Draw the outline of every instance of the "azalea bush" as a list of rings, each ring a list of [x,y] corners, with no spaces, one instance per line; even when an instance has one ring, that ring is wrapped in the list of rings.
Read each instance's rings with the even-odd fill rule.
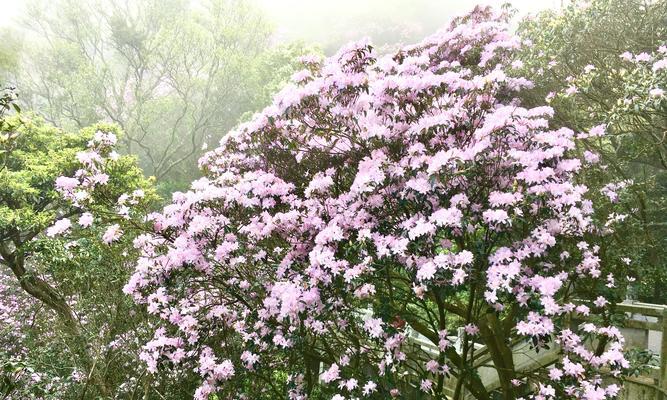
[[[160,212],[147,214],[143,224],[110,223],[101,240],[112,245],[131,230],[144,232],[133,241],[140,255],[124,291],[160,320],[140,355],[151,373],[194,369],[200,378],[195,398],[301,399],[394,398],[462,398],[465,392],[475,398],[613,399],[620,390],[617,380],[629,365],[623,353],[623,337],[609,320],[609,303],[617,298],[618,263],[601,263],[600,246],[619,220],[615,215],[597,211],[579,175],[599,167],[593,153],[584,158],[577,150],[578,141],[606,134],[604,126],[576,132],[566,127],[550,129],[551,107],[523,108],[517,97],[533,83],[510,72],[521,67],[515,59],[523,43],[508,30],[508,15],[479,7],[470,14],[453,20],[450,27],[394,54],[378,57],[368,42],[353,43],[328,60],[304,56],[303,68],[267,109],[223,138],[219,146],[199,160],[204,176]],[[91,147],[75,175],[59,178],[58,190],[79,209],[96,208],[93,194],[114,183],[102,178],[114,143],[101,136]],[[537,351],[558,348],[557,361],[524,368],[515,364],[514,350],[523,343]],[[485,387],[477,369],[485,356],[500,381],[498,394]],[[115,212],[132,217],[142,214],[132,206],[137,192],[126,193]],[[607,193],[618,196],[623,187],[610,186]]]

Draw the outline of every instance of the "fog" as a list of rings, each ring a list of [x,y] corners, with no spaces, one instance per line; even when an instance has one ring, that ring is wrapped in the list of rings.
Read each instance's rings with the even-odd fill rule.
[[[293,0],[257,0],[257,4],[265,11],[269,19],[275,25],[277,38],[281,40],[299,40],[320,45],[329,54],[343,42],[369,36],[374,44],[386,44],[394,41],[405,42],[416,41],[444,26],[451,17],[467,12],[475,4],[485,4],[499,6],[506,2],[489,0],[476,2],[448,0],[353,0],[325,1]],[[533,13],[549,8],[561,6],[562,0],[516,0],[509,3],[522,15]]]
[[[266,17],[275,29],[274,39],[281,42],[295,40],[311,44],[317,44],[326,50],[331,51],[342,42],[368,36],[376,43],[383,44],[395,37],[385,35],[388,31],[401,32],[400,40],[417,40],[445,25],[451,17],[466,12],[475,4],[502,5],[504,1],[488,0],[477,2],[450,0],[341,0],[336,1],[320,0],[254,0],[255,4],[264,12]],[[27,2],[14,0],[0,0],[0,26],[17,25],[16,21],[24,9]],[[519,14],[523,15],[561,6],[565,0],[514,0],[509,3],[518,10]]]

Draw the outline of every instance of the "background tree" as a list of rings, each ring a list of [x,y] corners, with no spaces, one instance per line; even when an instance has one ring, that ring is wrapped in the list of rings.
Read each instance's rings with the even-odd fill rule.
[[[11,29],[3,28],[0,31],[0,82],[14,83],[10,81],[12,76],[18,69],[20,54],[22,49],[22,45],[21,41]]]
[[[241,114],[257,109],[266,103],[266,88],[288,77],[290,73],[284,52],[293,53],[299,46],[271,48],[270,38],[271,30],[260,13],[245,0],[209,0],[196,3],[184,0],[90,1],[59,0],[32,2],[24,22],[37,39],[31,41],[23,55],[18,77],[26,106],[57,126],[79,129],[102,120],[118,124],[124,130],[123,151],[138,155],[143,169],[161,182],[185,182],[196,174],[196,161],[206,144],[216,144],[221,136],[237,123]],[[273,56],[285,62],[279,66],[270,60]]]
[[[587,174],[584,180],[599,200],[607,196],[608,183],[630,187],[627,196],[613,199],[610,209],[627,218],[624,227],[615,238],[615,243],[602,250],[610,255],[624,254],[630,260],[636,276],[641,276],[641,284],[635,287],[641,300],[658,303],[667,303],[667,293],[664,289],[667,282],[667,121],[667,99],[662,92],[667,89],[667,70],[664,66],[667,38],[667,1],[614,0],[575,2],[560,11],[547,11],[524,21],[519,28],[520,35],[530,43],[519,57],[523,65],[518,72],[536,82],[533,90],[521,94],[526,105],[542,104],[546,99],[555,110],[554,124],[582,130],[598,127],[607,131],[607,135],[588,138],[579,143],[581,153],[594,150],[608,168]]]

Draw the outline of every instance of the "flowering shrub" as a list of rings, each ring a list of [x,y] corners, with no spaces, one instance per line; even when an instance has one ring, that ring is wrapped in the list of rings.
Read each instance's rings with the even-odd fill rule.
[[[601,264],[596,243],[601,232],[586,187],[576,182],[577,173],[591,162],[574,154],[577,137],[604,133],[604,129],[578,134],[567,128],[549,130],[550,107],[522,108],[514,96],[532,83],[506,73],[521,42],[508,31],[507,16],[481,7],[420,43],[379,59],[367,42],[352,43],[326,62],[304,57],[304,68],[261,114],[229,134],[199,162],[206,176],[192,183],[191,191],[173,195],[173,203],[148,218],[153,229],[134,240],[141,255],[125,291],[163,321],[140,355],[152,373],[171,366],[196,369],[202,379],[195,398],[327,398],[333,399],[401,397],[416,389],[424,396],[460,398],[465,390],[478,400],[492,397],[475,370],[478,344],[486,346],[504,398],[569,399],[613,399],[620,387],[602,377],[620,374],[627,363],[622,352],[623,336],[605,321],[572,324],[592,314],[603,316],[609,300],[597,293],[598,288],[615,282]],[[74,180],[60,187],[68,198],[84,206],[89,189],[110,184],[96,178],[112,143],[97,142],[100,146]],[[524,340],[537,349],[557,345],[561,355],[553,366],[521,369],[514,365],[513,347]],[[114,225],[103,237],[110,244],[122,234],[122,227]],[[415,335],[431,343],[430,349],[413,344]],[[459,343],[454,347],[450,337],[463,327]]]

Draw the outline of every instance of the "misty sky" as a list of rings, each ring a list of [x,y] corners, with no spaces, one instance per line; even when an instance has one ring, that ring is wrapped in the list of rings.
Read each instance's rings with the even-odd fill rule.
[[[370,36],[377,43],[375,36],[382,36],[382,32],[398,26],[403,34],[401,38],[386,38],[390,41],[408,41],[417,40],[433,32],[444,25],[451,17],[465,12],[477,3],[500,5],[505,1],[491,0],[468,1],[454,0],[274,0],[253,0],[263,9],[274,26],[279,40],[303,40],[304,42],[321,44],[326,50],[328,46],[338,46],[340,42]],[[0,0],[0,27],[10,24],[22,11],[24,0]],[[523,14],[532,13],[546,8],[559,6],[562,0],[514,0],[510,2]]]
[[[281,0],[255,0],[267,13],[275,25],[279,34],[289,39],[297,39],[322,43],[332,36],[346,35],[344,31],[351,31],[348,36],[365,35],[365,31],[371,32],[379,22],[400,23],[423,31],[428,34],[445,24],[451,17],[467,12],[476,4],[500,5],[506,2],[501,0],[482,0],[476,1],[444,0]],[[511,3],[523,14],[532,13],[561,4],[561,0],[512,0]]]

